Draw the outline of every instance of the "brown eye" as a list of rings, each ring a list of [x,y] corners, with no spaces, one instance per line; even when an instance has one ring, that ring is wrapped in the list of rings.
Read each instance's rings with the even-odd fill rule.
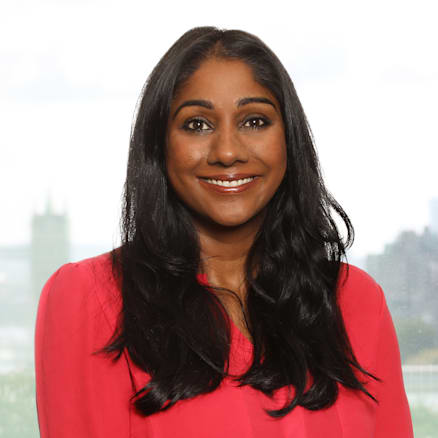
[[[260,117],[254,117],[247,119],[243,124],[244,128],[254,129],[258,129],[263,128],[269,125],[270,123],[267,119]]]
[[[192,119],[188,121],[183,125],[183,129],[187,130],[188,131],[192,131],[199,132],[211,130],[211,128],[204,120],[200,119]]]

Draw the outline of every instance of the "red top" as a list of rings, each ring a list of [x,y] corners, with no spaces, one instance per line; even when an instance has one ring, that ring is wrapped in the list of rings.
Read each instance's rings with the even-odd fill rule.
[[[282,419],[273,419],[264,412],[263,408],[277,408],[283,405],[286,388],[279,389],[274,400],[248,386],[239,387],[228,377],[215,392],[179,402],[168,410],[145,418],[138,414],[130,400],[135,390],[142,388],[149,379],[148,375],[133,364],[126,351],[116,363],[104,355],[92,353],[106,344],[113,332],[121,304],[121,294],[111,274],[111,261],[108,253],[81,261],[62,265],[48,280],[41,293],[36,325],[36,385],[39,425],[42,438],[208,438],[238,437],[243,438],[289,437],[300,438],[413,438],[410,413],[403,384],[399,350],[393,324],[381,288],[367,273],[351,265],[347,283],[338,288],[340,305],[348,334],[358,361],[366,369],[383,380],[381,384],[370,379],[367,388],[379,401],[378,405],[363,393],[340,387],[339,397],[333,406],[325,410],[311,411],[298,407]],[[252,344],[232,322],[232,340],[230,358],[230,373],[242,372],[249,366],[252,353]],[[207,277],[199,275],[198,280],[205,283]]]

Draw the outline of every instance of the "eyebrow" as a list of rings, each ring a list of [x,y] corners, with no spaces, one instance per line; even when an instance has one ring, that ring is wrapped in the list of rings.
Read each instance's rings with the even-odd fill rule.
[[[277,109],[274,103],[269,99],[265,97],[247,97],[239,99],[237,106],[239,107],[252,103],[263,103],[268,104],[272,106],[276,109]]]
[[[184,102],[180,105],[178,107],[175,111],[172,118],[174,119],[180,110],[185,107],[190,106],[198,106],[203,107],[209,109],[214,109],[214,105],[210,101],[201,99],[194,100],[188,100]],[[276,105],[269,99],[265,97],[246,97],[239,99],[237,103],[237,108],[251,103],[261,103],[268,104],[272,106],[277,110]]]

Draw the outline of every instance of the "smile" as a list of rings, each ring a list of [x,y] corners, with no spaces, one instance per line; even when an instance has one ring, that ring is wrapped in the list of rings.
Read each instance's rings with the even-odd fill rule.
[[[251,190],[252,187],[256,186],[260,178],[257,176],[255,176],[231,180],[221,180],[210,178],[198,178],[201,185],[210,192],[213,193],[225,195],[234,195]]]
[[[224,187],[237,187],[250,182],[255,178],[253,177],[248,177],[250,178],[238,179],[240,180],[225,181],[210,179],[204,179],[207,183],[216,185]]]

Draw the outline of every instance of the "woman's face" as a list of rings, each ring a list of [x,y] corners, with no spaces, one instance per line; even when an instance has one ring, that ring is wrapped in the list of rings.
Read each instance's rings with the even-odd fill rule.
[[[255,81],[250,67],[242,61],[230,60],[208,59],[201,64],[199,68],[178,91],[171,105],[166,140],[166,162],[169,181],[177,195],[191,210],[196,224],[202,221],[228,227],[238,226],[262,218],[264,209],[279,187],[286,170],[286,149],[284,127],[279,104],[271,92]]]

